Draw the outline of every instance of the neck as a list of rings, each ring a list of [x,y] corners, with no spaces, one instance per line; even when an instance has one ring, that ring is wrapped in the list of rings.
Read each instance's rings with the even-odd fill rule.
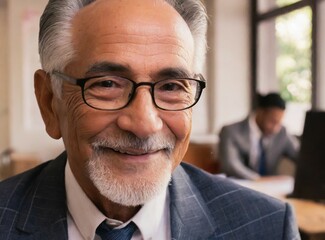
[[[122,222],[126,222],[134,216],[141,208],[141,206],[124,206],[117,203],[111,201],[98,193],[99,194],[89,196],[97,196],[95,197],[90,197],[93,202],[102,213],[108,218],[118,220]]]
[[[126,222],[130,219],[140,210],[141,206],[132,207],[128,206],[123,206],[119,204],[115,203],[112,202],[106,199],[105,203],[102,206],[104,207],[100,208],[99,208],[104,214],[106,216],[109,218],[110,218],[124,222]]]

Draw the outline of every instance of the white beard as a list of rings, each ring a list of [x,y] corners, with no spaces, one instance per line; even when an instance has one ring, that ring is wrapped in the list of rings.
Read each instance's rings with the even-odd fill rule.
[[[111,146],[110,142],[114,142],[114,149],[117,145],[121,144],[121,148],[126,141],[124,137],[121,143],[115,140],[96,141],[93,145],[94,146],[94,151],[88,162],[88,169],[90,178],[95,186],[103,196],[113,202],[126,206],[137,206],[142,205],[166,189],[171,178],[172,166],[172,160],[169,153],[161,159],[156,159],[154,163],[149,165],[150,176],[144,176],[133,178],[130,176],[124,177],[117,174],[112,171],[109,161],[109,156],[105,155],[102,151],[98,149],[98,146]],[[157,138],[153,137],[154,140],[145,140],[147,141],[137,140],[135,144],[133,139],[127,146],[137,144],[139,148],[139,141],[144,145],[140,149],[150,149],[155,147],[161,138]],[[164,143],[160,143],[158,144],[171,147],[174,141],[167,143],[165,139]]]

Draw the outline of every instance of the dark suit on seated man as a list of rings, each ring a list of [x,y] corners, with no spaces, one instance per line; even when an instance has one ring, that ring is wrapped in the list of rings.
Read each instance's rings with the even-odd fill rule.
[[[192,166],[181,163],[187,149],[190,137],[192,111],[191,107],[196,104],[205,85],[205,81],[200,72],[205,53],[207,20],[203,4],[198,0],[95,0],[50,0],[41,19],[39,49],[43,69],[35,72],[35,91],[39,106],[48,134],[55,139],[63,138],[66,150],[62,155],[31,170],[6,180],[0,183],[0,239],[22,240],[67,239],[79,240],[84,239],[153,239],[157,240],[174,239],[257,239],[300,239],[291,207],[287,204],[235,184],[226,179],[209,174]]]
[[[278,93],[271,93],[264,96],[259,96],[258,106],[255,112],[240,122],[225,126],[221,129],[219,137],[220,141],[219,146],[219,155],[222,171],[229,176],[233,176],[239,178],[250,179],[254,180],[263,176],[276,175],[278,166],[284,156],[295,162],[298,153],[299,145],[297,139],[289,134],[281,123],[285,109],[285,103]]]

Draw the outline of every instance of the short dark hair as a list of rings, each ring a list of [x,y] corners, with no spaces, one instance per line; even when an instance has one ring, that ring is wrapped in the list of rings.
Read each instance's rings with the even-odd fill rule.
[[[277,93],[272,92],[265,95],[258,94],[257,101],[257,107],[265,109],[265,108],[276,107],[285,110],[286,106],[285,102],[281,96]]]

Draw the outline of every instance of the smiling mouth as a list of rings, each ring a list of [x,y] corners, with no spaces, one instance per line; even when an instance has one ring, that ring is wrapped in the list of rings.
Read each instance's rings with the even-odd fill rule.
[[[121,149],[106,147],[101,147],[100,150],[105,152],[108,151],[112,151],[116,153],[121,154],[133,156],[140,156],[152,154],[153,154],[165,149],[152,150],[146,151],[139,149]]]

